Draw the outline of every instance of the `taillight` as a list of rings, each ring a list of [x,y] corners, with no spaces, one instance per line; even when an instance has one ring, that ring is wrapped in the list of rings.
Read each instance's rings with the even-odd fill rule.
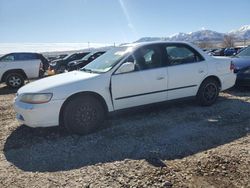
[[[41,71],[43,69],[43,65],[44,64],[40,63],[40,67],[39,67]]]
[[[232,71],[232,73],[235,69],[235,64],[234,66],[233,62],[231,62],[230,67],[230,71]]]

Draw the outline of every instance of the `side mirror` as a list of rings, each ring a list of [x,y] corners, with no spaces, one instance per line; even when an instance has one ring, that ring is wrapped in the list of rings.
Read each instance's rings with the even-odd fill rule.
[[[135,66],[133,62],[126,62],[125,64],[124,62],[116,72],[116,74],[126,73],[131,72],[135,70]]]

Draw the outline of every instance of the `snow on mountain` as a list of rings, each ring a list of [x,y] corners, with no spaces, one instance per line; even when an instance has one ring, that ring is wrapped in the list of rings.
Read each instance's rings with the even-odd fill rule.
[[[157,41],[156,40],[178,41],[189,41],[193,42],[198,41],[223,41],[225,35],[235,35],[233,36],[237,39],[235,40],[241,40],[243,39],[250,40],[250,25],[246,25],[236,30],[226,33],[220,33],[215,31],[209,30],[205,30],[205,29],[193,32],[187,33],[178,33],[168,37],[146,37],[142,38],[135,42]]]
[[[228,33],[231,34],[240,39],[250,39],[250,25],[246,25],[244,26],[243,26],[237,30],[234,30],[230,32]]]
[[[177,34],[170,36],[168,39],[172,41],[178,41],[176,40],[181,41],[186,41],[188,39],[188,35],[190,34],[182,33],[177,33]]]
[[[140,39],[135,42],[146,42],[155,41],[166,40],[166,38],[154,37],[144,37]]]
[[[176,35],[169,38],[170,41],[206,41],[208,40],[217,41],[221,40],[224,36],[224,34],[209,30],[201,30],[199,31],[193,32],[186,34],[188,33],[180,33]]]

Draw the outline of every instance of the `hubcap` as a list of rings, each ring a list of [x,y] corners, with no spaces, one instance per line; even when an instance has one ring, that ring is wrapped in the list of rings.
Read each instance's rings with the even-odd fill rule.
[[[96,111],[93,107],[85,105],[83,105],[77,110],[76,115],[75,113],[77,123],[82,124],[82,123],[86,123],[94,121],[96,118]]]
[[[16,87],[20,86],[21,84],[21,79],[20,78],[16,76],[13,76],[9,78],[9,82],[11,86]]]
[[[207,101],[212,101],[216,98],[217,94],[217,86],[213,83],[209,83],[209,85],[208,83],[204,89],[204,96]]]

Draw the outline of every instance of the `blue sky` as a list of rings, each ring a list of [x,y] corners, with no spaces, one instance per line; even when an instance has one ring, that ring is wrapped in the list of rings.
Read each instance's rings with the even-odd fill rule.
[[[240,0],[236,1],[222,0],[126,0],[0,0],[0,43],[20,43],[24,42],[37,43],[54,43],[58,42],[71,43],[91,42],[96,43],[114,43],[132,42],[142,37],[146,36],[165,37],[180,32],[189,32],[199,30],[203,28],[214,30],[221,32],[227,32],[233,29],[237,29],[243,25],[250,25],[250,0]]]

